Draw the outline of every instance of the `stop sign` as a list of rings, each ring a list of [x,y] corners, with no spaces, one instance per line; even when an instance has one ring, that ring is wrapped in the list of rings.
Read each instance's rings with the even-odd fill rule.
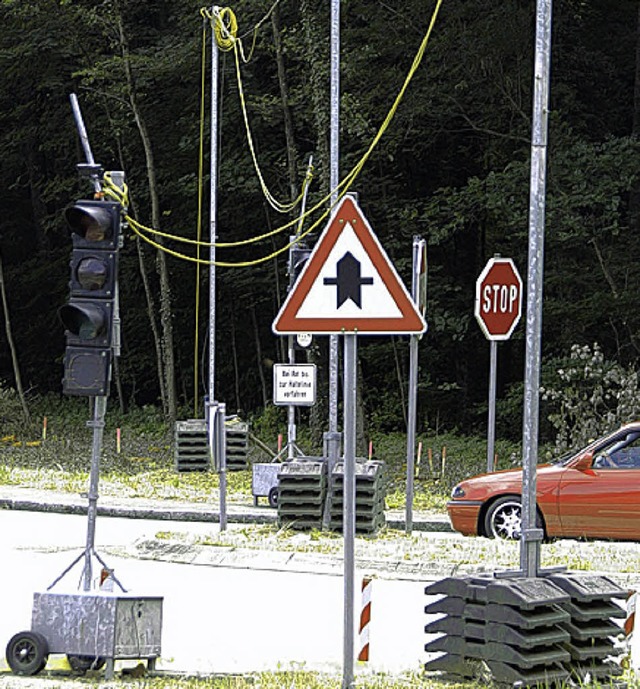
[[[496,258],[489,260],[476,282],[475,311],[475,316],[486,337],[490,340],[505,340],[510,337],[521,316],[522,294],[522,280],[512,260],[508,258]]]

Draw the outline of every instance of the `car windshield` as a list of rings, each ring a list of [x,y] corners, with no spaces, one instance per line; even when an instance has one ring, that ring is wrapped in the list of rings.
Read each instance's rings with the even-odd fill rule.
[[[556,458],[551,459],[550,463],[556,465],[562,466],[568,463],[572,459],[576,456],[576,452],[571,451],[564,454]]]
[[[623,450],[626,450],[636,444],[640,438],[640,431],[631,431],[623,435],[616,434],[613,438],[609,436],[604,443],[601,438],[596,442],[592,442],[588,445],[577,451],[570,451],[550,460],[551,464],[563,466],[573,459],[586,452],[591,450],[594,454],[604,451],[611,455],[616,454]],[[638,459],[633,461],[640,465],[640,453],[638,453]]]

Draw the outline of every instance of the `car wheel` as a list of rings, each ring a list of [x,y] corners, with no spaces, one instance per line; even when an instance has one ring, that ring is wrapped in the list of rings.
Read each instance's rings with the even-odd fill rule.
[[[268,501],[269,505],[273,508],[277,508],[278,504],[278,488],[279,487],[275,486],[270,489],[268,496]]]
[[[517,498],[506,496],[497,500],[491,505],[486,514],[484,522],[484,534],[491,538],[502,538],[508,540],[516,540],[520,538],[522,521],[522,512],[521,501]]]
[[[15,674],[28,676],[37,674],[43,670],[46,665],[48,657],[48,645],[44,636],[36,632],[29,631],[25,631],[14,635],[8,643],[6,651],[6,659],[10,668]]]
[[[521,535],[522,523],[522,507],[520,498],[512,496],[504,496],[491,504],[485,516],[483,527],[483,531],[484,535],[490,538],[501,538],[507,540],[519,540]],[[536,527],[544,529],[543,522],[540,513],[536,509]],[[546,533],[542,535],[546,538]]]

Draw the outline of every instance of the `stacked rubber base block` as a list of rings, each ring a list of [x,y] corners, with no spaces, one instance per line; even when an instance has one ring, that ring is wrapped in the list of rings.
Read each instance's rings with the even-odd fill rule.
[[[610,660],[616,655],[615,640],[620,633],[620,626],[613,620],[624,617],[624,609],[614,601],[625,597],[626,592],[606,577],[562,573],[539,577],[503,577],[492,575],[476,577],[450,577],[425,588],[427,596],[445,595],[441,598],[426,605],[425,613],[445,615],[427,624],[424,630],[429,634],[442,634],[424,646],[427,653],[442,652],[439,656],[427,662],[424,668],[428,671],[441,671],[468,679],[488,674],[494,683],[513,687],[561,685],[571,680],[582,684],[594,679],[610,680],[621,674],[620,666]]]
[[[177,472],[206,471],[210,468],[211,461],[206,420],[192,419],[190,420],[176,422],[174,439],[175,453],[174,467]],[[226,452],[226,466],[229,471],[248,469],[248,424],[235,419],[225,420]]]
[[[356,462],[355,475],[356,498],[355,505],[355,521],[357,533],[371,534],[376,532],[385,525],[385,516],[384,512],[386,491],[384,463],[377,461],[371,460],[366,462]],[[337,531],[342,531],[343,525],[344,494],[344,462],[337,462],[332,473],[332,490],[330,512],[330,529]]]
[[[278,475],[278,523],[297,529],[321,529],[323,525],[323,516],[328,502],[329,513],[328,525],[331,530],[341,531],[343,522],[343,505],[344,463],[340,461],[335,463],[330,482],[327,473],[327,460],[321,457],[307,457],[284,462]],[[384,462],[371,461],[356,462],[355,472],[356,498],[355,508],[356,532],[370,534],[377,532],[385,523],[384,509],[386,490]]]
[[[225,422],[226,448],[226,466],[228,470],[234,471],[243,470],[248,468],[248,451],[249,429],[248,423],[240,421],[236,419],[230,419]]]
[[[278,494],[277,498],[278,520],[279,525],[286,525],[296,529],[321,529],[324,505],[327,487],[327,463],[325,459],[320,457],[305,457],[283,463],[278,474]]]
[[[208,471],[210,464],[210,454],[206,424],[204,420],[194,419],[176,422],[175,429],[175,460],[174,467],[177,472],[200,471]]]

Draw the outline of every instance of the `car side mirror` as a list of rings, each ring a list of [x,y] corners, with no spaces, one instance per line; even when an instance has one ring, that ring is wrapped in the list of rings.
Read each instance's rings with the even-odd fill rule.
[[[593,458],[593,452],[586,452],[581,455],[573,466],[573,468],[579,471],[586,471],[592,468]]]

